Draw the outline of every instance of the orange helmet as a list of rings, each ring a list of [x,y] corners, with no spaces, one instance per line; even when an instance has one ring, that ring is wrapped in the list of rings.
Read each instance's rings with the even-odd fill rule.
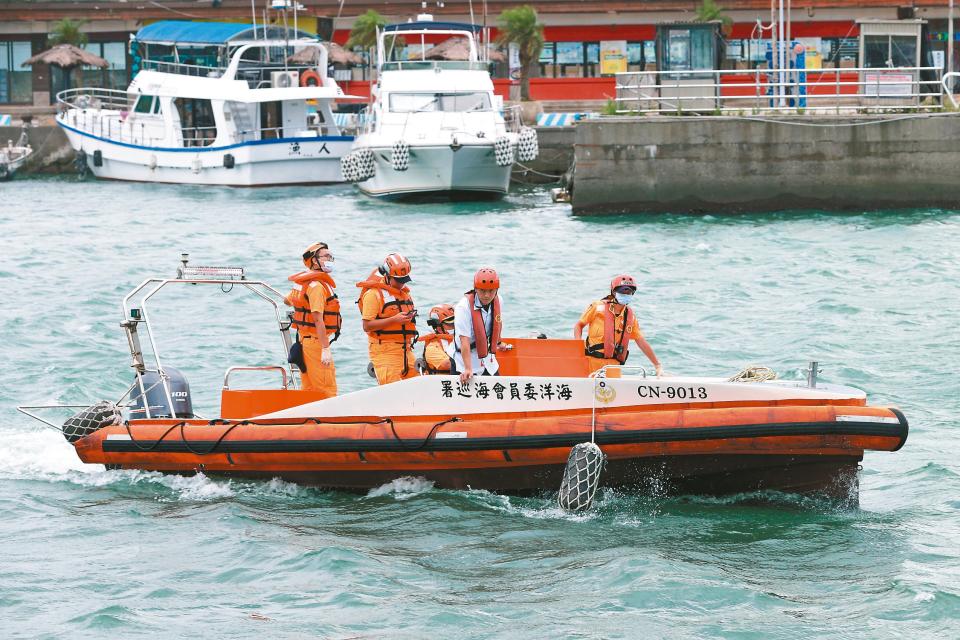
[[[302,256],[304,264],[308,269],[312,268],[313,259],[316,253],[320,250],[329,248],[327,244],[323,242],[316,242],[307,247]]]
[[[626,287],[635,292],[637,288],[635,281],[630,275],[622,274],[613,278],[611,282],[611,293],[622,287]]]
[[[446,304],[441,304],[431,308],[427,322],[429,326],[438,332],[445,328],[444,326],[453,322],[455,312],[453,306]]]
[[[492,289],[499,289],[500,285],[499,277],[497,273],[494,269],[487,267],[483,267],[477,271],[474,277],[474,288],[487,290]]]
[[[378,268],[380,274],[391,277],[401,283],[406,283],[411,281],[410,272],[411,274],[411,266],[409,260],[399,253],[392,253],[387,255],[383,262]]]

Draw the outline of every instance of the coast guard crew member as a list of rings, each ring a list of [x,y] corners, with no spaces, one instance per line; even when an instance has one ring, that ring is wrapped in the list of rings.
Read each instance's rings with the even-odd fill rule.
[[[497,272],[491,268],[485,267],[478,270],[474,277],[474,289],[467,292],[454,308],[454,339],[448,347],[448,353],[453,361],[452,373],[459,374],[461,382],[466,382],[474,375],[498,375],[499,365],[495,352],[511,350],[511,346],[500,342],[502,329],[501,302],[498,292],[500,284]]]
[[[329,274],[333,271],[334,259],[326,243],[318,242],[309,246],[302,255],[307,270],[292,275],[288,278],[293,284],[293,288],[283,301],[294,308],[292,323],[301,344],[304,370],[301,375],[302,390],[322,392],[324,398],[337,396],[336,372],[331,350],[331,343],[339,337],[342,324],[339,301],[335,292],[336,284]]]
[[[448,304],[442,304],[431,308],[427,324],[434,329],[434,333],[420,336],[418,342],[424,345],[422,358],[418,362],[422,372],[429,374],[449,374],[451,369],[451,361],[446,352],[446,345],[453,341],[452,331],[454,320],[454,307]]]
[[[583,327],[589,327],[585,348],[585,354],[593,358],[591,372],[611,364],[625,364],[629,354],[629,343],[632,338],[655,367],[657,376],[662,376],[662,367],[652,348],[644,338],[635,315],[629,306],[637,289],[635,281],[630,275],[618,275],[612,281],[609,295],[589,306],[574,326],[574,338],[581,340]]]
[[[407,284],[411,281],[411,266],[409,261],[399,253],[388,254],[382,264],[369,275],[367,280],[357,283],[361,291],[357,304],[360,308],[363,329],[368,335],[368,352],[378,383],[382,385],[419,375],[416,367],[412,346],[418,335],[415,322],[416,310]]]

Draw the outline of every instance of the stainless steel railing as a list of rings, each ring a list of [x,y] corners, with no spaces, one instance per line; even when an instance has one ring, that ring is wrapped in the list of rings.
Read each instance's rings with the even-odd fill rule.
[[[785,111],[850,108],[883,111],[905,109],[922,110],[939,109],[944,106],[945,85],[941,67],[854,68],[778,70],[774,69],[685,71],[644,71],[616,73],[616,113],[719,113],[744,110]]]

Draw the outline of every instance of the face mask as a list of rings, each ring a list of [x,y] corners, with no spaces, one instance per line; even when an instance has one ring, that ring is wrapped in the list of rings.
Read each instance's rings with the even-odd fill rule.
[[[621,305],[629,305],[632,300],[633,296],[632,294],[626,294],[615,292],[614,296],[617,303]]]
[[[321,264],[321,271],[328,273],[332,273],[334,270],[334,263],[329,261]]]

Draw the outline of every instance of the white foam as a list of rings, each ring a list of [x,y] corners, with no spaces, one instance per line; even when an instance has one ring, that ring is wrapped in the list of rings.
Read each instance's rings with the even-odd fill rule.
[[[533,519],[549,520],[558,519],[573,521],[588,521],[597,517],[596,504],[585,512],[573,513],[561,509],[556,500],[527,499],[531,501],[541,502],[542,507],[513,505],[509,496],[499,494],[495,494],[485,490],[470,490],[469,493],[492,509],[506,513]]]
[[[6,431],[3,435],[4,446],[0,450],[0,474],[15,479],[66,482],[88,487],[103,487],[115,484],[134,485],[144,483],[155,483],[173,491],[182,499],[202,501],[232,496],[234,492],[229,482],[214,481],[201,474],[194,476],[180,476],[133,470],[105,470],[102,465],[82,463],[72,446],[57,432],[45,429],[38,431]],[[281,487],[285,484],[276,480],[267,486],[272,491],[290,491]]]
[[[178,494],[181,499],[192,501],[210,501],[235,495],[230,481],[215,481],[201,473],[191,476],[167,476],[158,474],[156,480]]]
[[[368,492],[367,497],[378,497],[393,494],[399,500],[405,500],[416,495],[432,490],[435,484],[422,477],[416,477],[407,476],[395,479],[390,482],[373,489]]]
[[[91,473],[103,470],[99,465],[86,465],[78,457],[74,449],[62,435],[48,428],[38,431],[3,431],[3,447],[0,447],[0,474],[20,479],[44,478],[53,475],[61,475],[70,472],[84,472]]]
[[[265,484],[257,484],[252,493],[261,494],[276,495],[293,497],[302,495],[307,491],[304,487],[291,482],[284,481],[280,478],[273,478]]]
[[[935,599],[935,594],[929,592],[925,592],[921,591],[916,594],[914,598],[914,602],[933,602]]]

